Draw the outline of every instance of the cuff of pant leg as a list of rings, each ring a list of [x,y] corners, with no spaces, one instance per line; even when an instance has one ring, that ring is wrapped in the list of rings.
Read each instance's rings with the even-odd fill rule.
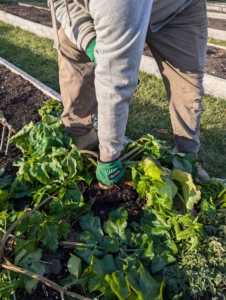
[[[104,153],[104,152],[100,150],[100,157],[99,155],[101,162],[111,162],[119,158],[121,153],[119,152],[110,155],[109,153]]]

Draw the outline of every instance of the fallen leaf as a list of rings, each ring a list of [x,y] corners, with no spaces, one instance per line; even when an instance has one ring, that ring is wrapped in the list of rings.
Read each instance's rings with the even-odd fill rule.
[[[167,134],[168,132],[168,130],[166,129],[161,129],[157,130],[158,133],[163,134]]]

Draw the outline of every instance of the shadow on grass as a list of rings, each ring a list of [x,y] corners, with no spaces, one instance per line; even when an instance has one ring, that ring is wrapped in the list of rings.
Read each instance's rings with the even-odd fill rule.
[[[0,22],[0,56],[45,84],[58,92],[61,90],[59,89],[58,76],[57,51],[52,47],[53,43],[51,40],[40,38],[29,32],[20,30],[20,28]]]

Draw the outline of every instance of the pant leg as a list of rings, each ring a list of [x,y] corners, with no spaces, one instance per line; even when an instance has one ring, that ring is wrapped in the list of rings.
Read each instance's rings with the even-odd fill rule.
[[[207,33],[207,27],[206,4],[205,0],[194,0],[189,7],[175,17],[155,34],[148,29],[146,41],[154,56],[159,67],[165,86],[169,103],[170,114],[174,135],[175,144],[180,152],[197,154],[200,146],[199,134],[200,136],[200,120],[203,109],[202,104],[202,99],[204,95],[203,82],[204,71],[206,55]]]
[[[59,78],[61,93],[64,109],[62,116],[62,120],[66,127],[68,134],[75,137],[80,137],[90,132],[93,127],[93,120],[97,112],[97,104],[94,83],[94,65],[87,56],[84,51],[79,50],[68,38],[65,33],[62,27],[59,31],[60,49],[58,52]]]

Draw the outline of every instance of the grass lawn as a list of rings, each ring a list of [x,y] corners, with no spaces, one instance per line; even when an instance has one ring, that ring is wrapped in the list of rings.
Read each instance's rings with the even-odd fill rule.
[[[33,1],[35,2],[22,1],[17,2],[20,3],[31,5],[40,7],[45,8],[50,8],[48,7],[46,2],[37,2]]]
[[[53,42],[47,39],[37,37],[36,35],[4,23],[0,21],[0,56],[7,60],[50,87],[59,92],[57,57],[57,51],[52,47]],[[132,104],[130,106],[130,113],[127,128],[126,135],[133,139],[137,139],[143,135],[149,133],[162,140],[165,140],[169,146],[173,147],[172,130],[170,122],[168,106],[166,95],[162,81],[154,76],[141,72],[140,77],[141,82],[134,97]],[[211,177],[226,178],[226,170],[225,166],[226,158],[226,100],[206,96],[204,100],[204,110],[201,125],[201,143],[200,156],[203,162],[202,164],[209,173]],[[160,134],[156,131],[160,129],[168,129],[168,134]]]
[[[208,38],[208,43],[214,44],[220,46],[222,46],[226,47],[226,41],[218,40],[212,38]]]

